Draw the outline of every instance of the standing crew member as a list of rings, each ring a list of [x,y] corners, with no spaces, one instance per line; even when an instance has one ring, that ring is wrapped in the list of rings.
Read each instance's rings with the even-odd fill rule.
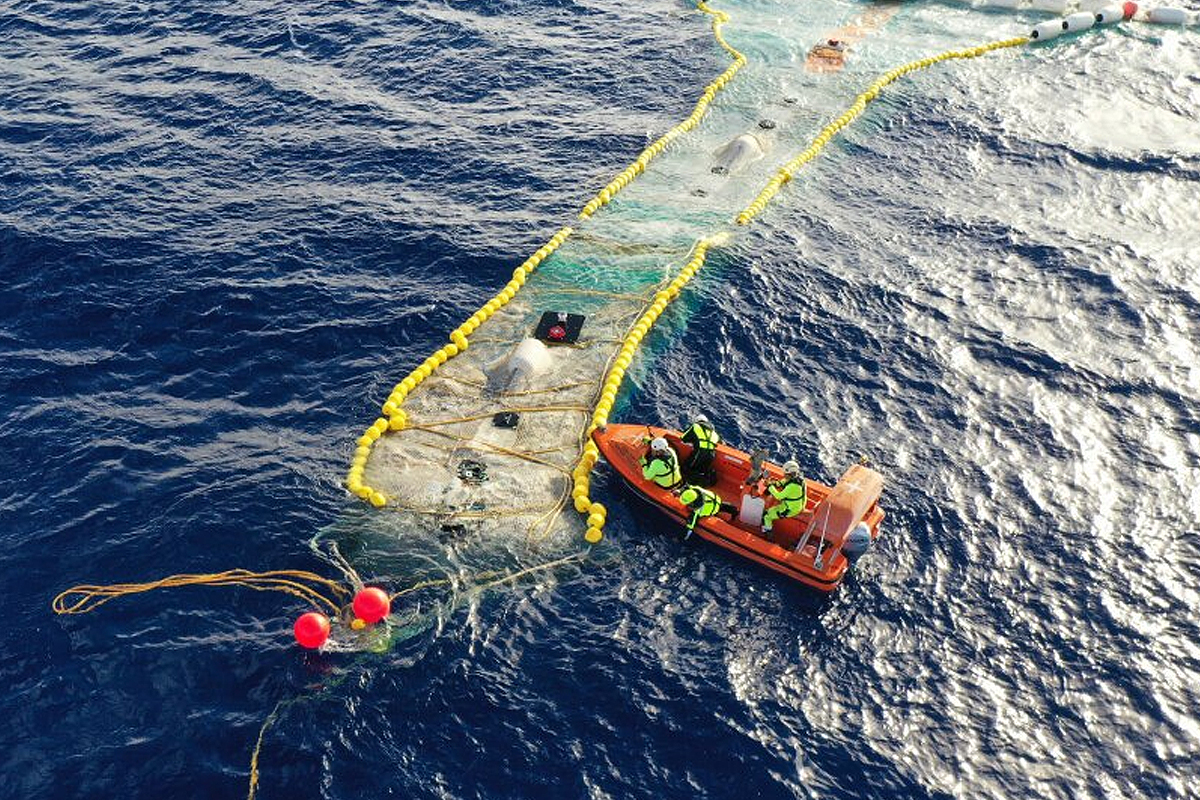
[[[716,447],[720,442],[720,438],[712,424],[704,414],[697,414],[693,422],[682,435],[681,441],[692,446],[692,451],[683,465],[683,472],[688,479],[707,486],[717,482],[713,467]]]
[[[650,441],[649,459],[645,453],[640,460],[644,478],[666,489],[673,489],[682,482],[682,476],[677,455],[665,438],[657,437]]]
[[[769,539],[775,521],[781,518],[790,518],[796,516],[805,510],[807,503],[807,494],[806,483],[802,477],[798,463],[792,459],[783,464],[784,479],[768,484],[767,491],[779,502],[768,509],[764,516],[763,532]]]
[[[689,484],[684,487],[679,495],[680,501],[694,512],[687,526],[687,532],[684,538],[685,542],[691,536],[700,519],[716,515],[720,510],[733,515],[737,508],[730,504],[724,503],[717,494],[701,487]]]

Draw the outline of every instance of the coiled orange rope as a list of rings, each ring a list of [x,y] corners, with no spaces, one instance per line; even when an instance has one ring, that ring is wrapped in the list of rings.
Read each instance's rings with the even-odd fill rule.
[[[332,580],[311,572],[296,570],[280,570],[257,573],[242,569],[234,569],[218,573],[172,575],[152,582],[103,585],[77,585],[60,593],[51,601],[55,614],[68,615],[87,613],[116,598],[128,595],[148,592],[157,589],[190,586],[240,586],[258,591],[276,591],[289,594],[315,605],[324,605],[336,615],[351,596],[351,591]],[[326,595],[322,590],[327,590],[332,597]]]

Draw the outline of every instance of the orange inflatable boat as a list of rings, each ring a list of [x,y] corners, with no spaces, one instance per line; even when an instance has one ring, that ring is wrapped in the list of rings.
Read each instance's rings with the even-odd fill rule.
[[[750,454],[719,444],[714,463],[717,482],[707,488],[738,509],[734,515],[724,513],[701,519],[695,529],[700,537],[823,592],[832,592],[843,579],[848,568],[877,539],[884,512],[877,506],[883,483],[882,475],[860,464],[849,467],[833,487],[807,480],[807,508],[797,517],[777,520],[770,540],[762,532],[763,495],[756,485],[748,484],[754,466]],[[670,491],[642,478],[640,459],[647,450],[647,438],[664,436],[683,462],[692,448],[681,442],[679,432],[648,426],[612,424],[593,432],[593,438],[603,457],[636,492],[685,525],[692,512]],[[762,463],[762,477],[769,481],[782,479],[782,469],[774,464]]]
[[[811,48],[807,55],[805,67],[806,71],[820,73],[838,72],[844,68],[847,54],[850,48],[879,29],[900,10],[901,3],[889,1],[873,3],[864,13],[847,25],[826,34],[822,41]]]

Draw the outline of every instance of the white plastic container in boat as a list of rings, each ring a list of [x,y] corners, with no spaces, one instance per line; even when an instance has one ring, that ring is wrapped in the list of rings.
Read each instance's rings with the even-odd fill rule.
[[[761,526],[763,523],[763,519],[765,504],[765,498],[747,493],[742,498],[738,518],[740,522],[755,526]]]

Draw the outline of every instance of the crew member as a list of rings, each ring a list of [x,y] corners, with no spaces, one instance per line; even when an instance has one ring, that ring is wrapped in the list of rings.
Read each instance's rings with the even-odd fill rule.
[[[736,506],[723,502],[717,494],[701,487],[689,484],[685,486],[679,494],[680,501],[693,512],[687,526],[687,532],[684,538],[685,542],[691,536],[699,520],[703,518],[713,516],[722,511],[731,514],[736,513]]]
[[[782,518],[795,517],[805,510],[807,503],[807,494],[806,483],[801,476],[800,467],[796,461],[790,460],[783,465],[784,479],[767,485],[767,490],[778,502],[767,510],[764,516],[763,533],[769,538],[775,521]]]
[[[666,489],[675,489],[683,480],[677,455],[665,438],[657,437],[650,441],[650,449],[648,454],[643,454],[640,460],[644,478]]]
[[[683,473],[688,480],[708,487],[717,481],[713,466],[716,447],[720,442],[720,438],[708,418],[703,414],[697,414],[693,422],[682,435],[681,441],[692,446],[692,450],[683,465]]]

